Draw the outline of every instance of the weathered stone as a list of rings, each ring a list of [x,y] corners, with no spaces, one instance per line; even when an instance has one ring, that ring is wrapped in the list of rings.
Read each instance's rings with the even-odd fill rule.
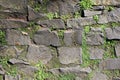
[[[103,58],[104,50],[100,48],[96,47],[90,47],[89,52],[90,50],[89,54],[90,52],[90,59],[102,59]]]
[[[59,46],[61,45],[60,42],[59,38],[57,34],[57,33],[49,31],[51,30],[46,29],[40,29],[39,32],[38,30],[34,36],[34,40],[36,44],[44,45],[48,45]]]
[[[120,43],[118,44],[116,44],[115,47],[115,52],[117,57],[119,57],[120,55]]]
[[[104,70],[108,69],[107,70],[120,69],[120,58],[115,58],[117,59],[109,59],[101,61],[99,66],[100,66],[101,69],[106,69]]]
[[[108,13],[108,21],[111,22],[120,22],[120,17],[119,12],[120,14],[120,8],[116,9]]]
[[[28,49],[28,52],[26,58],[27,56],[28,61],[35,63],[38,63],[40,61],[45,64],[47,64],[51,59],[52,58],[51,51],[49,48],[42,45],[39,46],[35,45],[30,45]]]
[[[68,64],[72,63],[81,64],[82,62],[82,49],[78,47],[79,48],[75,47],[61,47],[59,48],[58,49],[59,57],[60,63],[64,64]]]
[[[97,33],[93,32],[89,32],[86,37],[87,44],[90,45],[102,45],[104,42],[104,37],[103,33],[98,33],[100,32]]]
[[[36,71],[38,71],[38,68],[32,66],[28,66],[24,65],[26,66],[20,66],[19,65],[18,70],[23,73],[26,77],[29,76],[29,79],[34,77]],[[25,80],[26,80],[26,79],[25,78]],[[27,80],[28,80],[28,79],[27,78]]]
[[[99,15],[102,14],[102,11],[96,11],[88,10],[84,10],[84,16],[88,17],[89,16]]]
[[[10,45],[29,45],[31,42],[30,37],[26,35],[24,35],[19,31],[11,29],[12,30],[7,30],[7,43]]]
[[[23,20],[11,19],[0,19],[0,28],[6,28],[4,29],[8,28],[6,29],[10,28],[8,29],[13,28],[19,28],[28,26],[28,22],[27,22]]]
[[[81,29],[79,30],[75,30],[75,37],[74,35],[75,43],[76,43],[81,45],[82,43],[82,35],[83,33]]]
[[[40,19],[41,20],[47,19],[47,17],[43,14],[38,13],[33,10],[33,7],[32,9],[29,5],[28,8],[28,20],[31,20],[29,21],[34,20]]]
[[[103,32],[102,28],[97,27],[99,28],[97,28],[93,27],[89,28],[91,29],[91,32],[95,32],[102,33]]]
[[[94,17],[87,17],[83,18],[73,19],[68,19],[67,22],[67,28],[80,28],[82,26],[89,25],[96,24],[96,21],[92,18]]]
[[[104,15],[100,15],[99,18],[98,23],[100,24],[104,24],[109,22],[108,19],[108,15],[106,14],[102,14]]]
[[[76,7],[79,1],[80,0],[66,0],[62,1],[64,0],[59,0],[53,1],[49,0],[48,5],[47,3],[47,8],[48,12],[54,12],[52,13],[57,12],[61,15],[70,14],[71,14],[79,10],[80,8],[81,7]]]
[[[29,63],[25,61],[13,58],[14,59],[10,59],[9,62],[12,64],[23,64],[28,65]]]
[[[96,5],[120,5],[120,1],[118,0],[93,0],[95,6]]]
[[[4,78],[4,80],[21,80],[20,75],[18,75],[14,77],[10,75],[5,75]]]
[[[14,12],[26,13],[27,5],[27,0],[0,0],[0,4],[1,8],[2,9]],[[13,6],[13,4],[14,4],[14,5]]]
[[[71,46],[72,45],[74,41],[73,42],[74,32],[73,30],[67,30],[69,31],[65,31],[64,34],[64,42],[66,46]]]
[[[120,27],[116,27],[114,28],[105,28],[105,31],[107,39],[111,40],[116,39],[120,39],[120,34],[119,36],[120,32]]]
[[[51,28],[58,28],[62,29],[60,28],[64,29],[65,27],[64,21],[60,19],[54,19],[50,20],[47,20],[39,21],[36,23],[44,27]]]
[[[93,6],[93,9],[96,10],[103,10],[104,8],[104,6]]]
[[[75,80],[82,80],[80,77],[76,77]]]
[[[70,74],[71,73],[76,75],[77,76],[83,76],[81,77],[86,76],[86,74],[90,73],[92,71],[89,67],[87,68],[82,68],[79,66],[75,66],[77,67],[70,67],[60,68],[50,69],[49,71],[53,73],[54,75],[58,74],[57,75],[61,73],[64,74]]]
[[[4,75],[5,74],[5,70],[3,68],[1,64],[0,67],[0,75]]]
[[[106,75],[102,73],[97,72],[97,73],[94,74],[92,79],[90,80],[108,80],[108,79],[107,75]]]

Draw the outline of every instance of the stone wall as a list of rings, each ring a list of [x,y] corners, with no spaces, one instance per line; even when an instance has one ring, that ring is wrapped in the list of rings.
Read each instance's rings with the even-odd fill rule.
[[[83,8],[79,5],[81,1],[77,0],[46,0],[42,1],[38,0],[0,0],[0,80],[120,80],[120,40],[120,1],[118,0],[93,0],[94,3],[91,8],[87,9]]]

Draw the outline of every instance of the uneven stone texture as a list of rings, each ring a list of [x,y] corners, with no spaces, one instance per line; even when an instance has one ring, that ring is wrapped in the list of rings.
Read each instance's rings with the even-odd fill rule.
[[[79,10],[80,7],[76,4],[80,1],[78,0],[63,0],[65,1],[61,0],[57,0],[53,1],[49,0],[48,4],[47,5],[47,10],[50,12],[57,12],[61,15],[64,15],[71,14]]]
[[[82,26],[89,25],[96,24],[96,21],[92,18],[94,17],[84,17],[86,18],[82,18],[74,19],[76,18],[72,19],[68,19],[67,22],[67,28],[80,28]]]
[[[88,45],[102,45],[104,42],[104,38],[103,35],[104,37],[103,33],[98,33],[100,32],[97,33],[93,32],[89,32],[86,36],[86,41]]]
[[[28,65],[29,63],[25,61],[13,58],[8,61],[12,64],[23,64]]]
[[[117,57],[119,57],[120,55],[120,43],[119,43],[115,45],[115,52]]]
[[[108,15],[106,14],[102,14],[104,15],[100,15],[99,18],[98,23],[100,24],[104,24],[109,22],[108,19]]]
[[[5,70],[3,68],[1,64],[0,67],[0,75],[4,75],[5,74]]]
[[[120,14],[120,8],[116,9],[108,13],[108,21],[111,22],[120,22],[120,17],[119,12]]]
[[[25,20],[21,20],[17,19],[19,20],[15,19],[0,19],[0,28],[6,28],[4,29],[8,28],[7,29],[15,28],[19,28],[28,26],[28,22],[24,21]]]
[[[100,66],[101,69],[106,69],[104,70],[108,69],[107,70],[120,69],[120,58],[115,58],[117,59],[109,59],[101,61],[99,66]]]
[[[53,73],[54,75],[62,73],[63,74],[70,74],[71,73],[77,75],[75,76],[85,77],[86,75],[87,74],[91,72],[92,71],[89,67],[87,68],[81,68],[80,66],[76,66],[74,67],[70,67],[60,68],[50,69],[49,71]]]
[[[45,28],[46,29],[40,29],[39,32],[38,30],[34,36],[34,40],[36,44],[44,45],[48,45],[59,46],[61,45],[60,42],[59,38],[57,34],[58,33],[52,32],[49,30]]]
[[[73,44],[74,40],[73,41],[74,37],[73,39],[74,35],[74,31],[72,30],[67,30],[69,31],[65,31],[64,34],[64,42],[66,46],[71,46]]]
[[[26,56],[29,62],[38,63],[40,61],[45,64],[47,64],[51,59],[52,58],[51,51],[48,47],[46,47],[43,45],[38,46],[36,45],[30,45],[28,49],[28,52]]]
[[[90,50],[89,54],[90,52],[90,59],[102,59],[103,58],[104,50],[100,48],[96,47],[90,47],[89,52]]]
[[[75,39],[74,41],[76,41],[74,42],[81,45],[82,43],[82,38],[83,30],[81,29],[79,30],[75,30],[74,40]]]
[[[95,6],[96,5],[120,5],[120,1],[118,0],[93,0]]]
[[[5,75],[4,80],[21,80],[20,77],[20,75],[18,75],[14,77],[10,75]]]
[[[11,29],[12,30],[7,30],[7,43],[10,45],[29,45],[31,41],[29,36],[25,35],[24,35],[19,31]]]
[[[0,0],[0,18],[6,18],[4,19],[9,18],[16,18],[25,19],[26,21],[27,16],[26,18],[27,14],[27,0]]]
[[[19,65],[18,70],[24,74],[26,78],[27,77],[29,76],[29,79],[34,77],[35,72],[38,71],[38,68],[37,68],[33,66],[25,66],[27,65],[23,66],[24,65],[20,66]],[[28,80],[28,79],[27,78],[27,80]]]
[[[34,20],[40,19],[41,20],[47,19],[47,17],[43,14],[41,12],[41,14],[34,11],[34,9],[29,6],[28,7],[28,20],[31,20],[29,21]]]
[[[64,21],[60,19],[51,19],[53,20],[48,20],[38,21],[37,24],[41,25],[43,27],[52,28],[50,29],[55,28],[56,30],[56,28],[60,29],[58,28],[62,29],[60,28],[64,29],[65,27]]]
[[[112,40],[116,39],[120,39],[120,27],[117,27],[113,28],[105,28],[105,31],[107,39]]]
[[[82,62],[82,49],[78,47],[61,47],[59,48],[58,49],[59,57],[60,63],[64,64],[68,64],[72,63],[81,64]]]
[[[84,10],[84,16],[91,16],[98,15],[102,14],[102,11],[94,11],[88,10]]]
[[[107,75],[106,75],[102,73],[97,72],[97,73],[94,74],[92,79],[90,80],[108,80],[108,79]]]
[[[111,80],[120,80],[120,78],[114,78]]]

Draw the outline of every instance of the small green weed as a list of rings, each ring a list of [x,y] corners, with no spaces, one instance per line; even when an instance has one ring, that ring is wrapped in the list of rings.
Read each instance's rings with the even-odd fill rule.
[[[6,42],[6,38],[4,37],[6,37],[5,32],[6,31],[0,30],[0,45],[4,45],[8,42]]]
[[[75,75],[73,74],[61,74],[63,75],[59,75],[58,80],[74,80],[75,79]]]
[[[88,9],[92,8],[93,3],[92,0],[81,0],[80,3],[81,8],[86,9]]]
[[[111,11],[114,10],[114,7],[112,6],[107,6],[106,5],[105,10]]]
[[[79,18],[81,14],[79,12],[75,12],[74,15],[75,18]]]
[[[97,23],[99,19],[99,16],[98,15],[94,15],[93,18]]]
[[[46,17],[47,16],[49,20],[52,20],[54,17],[54,13],[51,12],[47,13]]]
[[[39,69],[35,74],[35,79],[33,80],[44,80],[48,78],[49,76],[50,75],[46,72],[46,68],[41,62],[39,63],[35,66]]]

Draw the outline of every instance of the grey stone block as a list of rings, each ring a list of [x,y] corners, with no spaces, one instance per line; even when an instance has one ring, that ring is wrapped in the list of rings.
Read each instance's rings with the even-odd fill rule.
[[[76,64],[81,64],[82,62],[82,49],[78,47],[79,48],[75,47],[61,47],[59,48],[58,49],[59,57],[60,63],[65,64],[75,63]]]

